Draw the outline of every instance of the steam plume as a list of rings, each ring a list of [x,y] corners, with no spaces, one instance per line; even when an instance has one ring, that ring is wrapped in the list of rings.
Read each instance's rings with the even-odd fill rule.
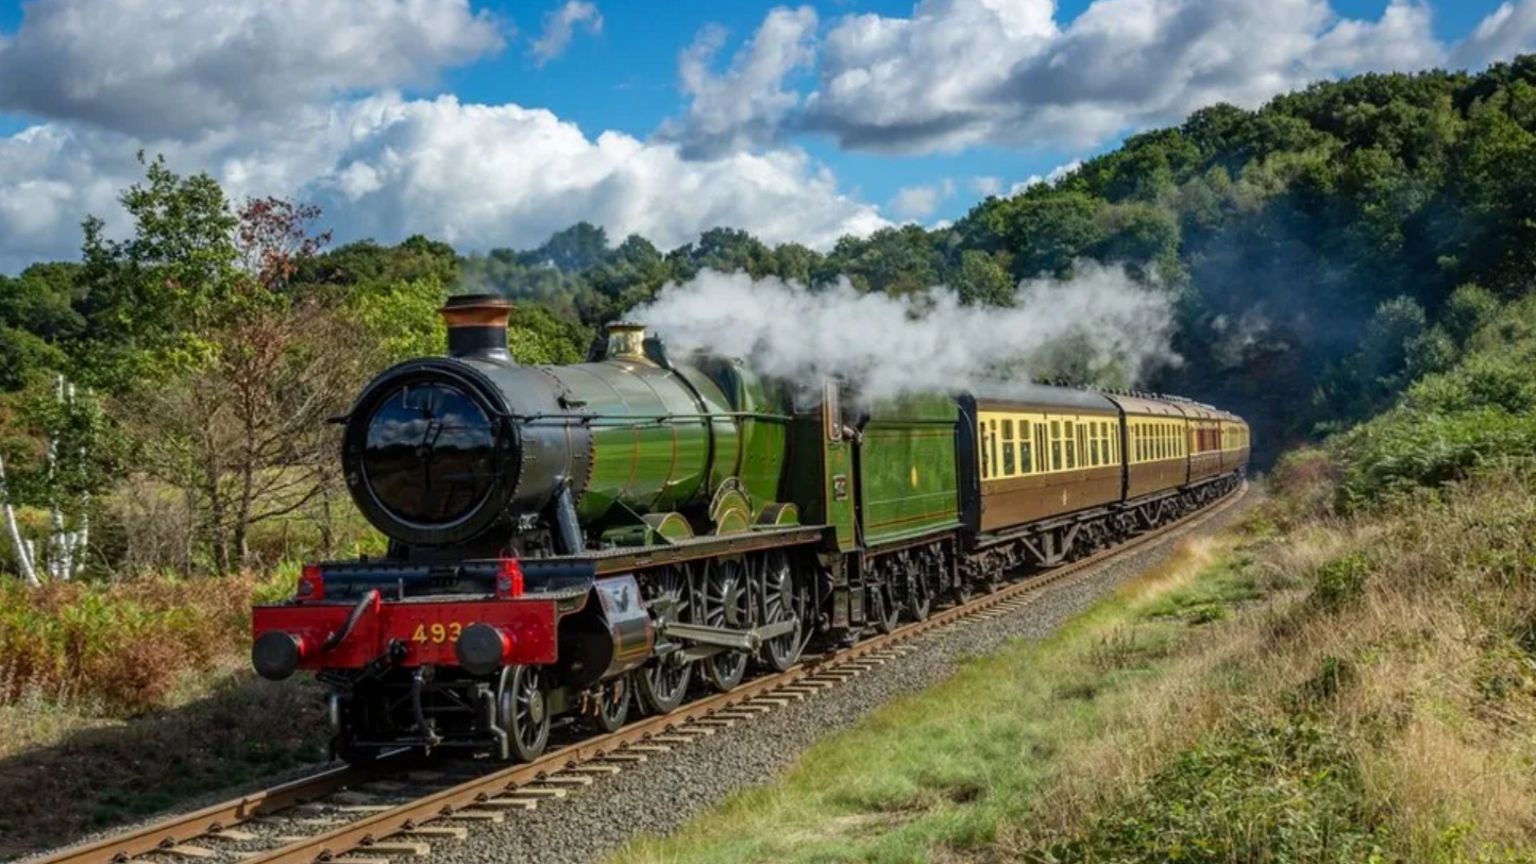
[[[913,391],[962,389],[996,378],[1022,379],[1067,374],[1079,383],[1132,384],[1156,367],[1180,362],[1169,346],[1173,323],[1171,292],[1135,283],[1121,267],[1082,261],[1073,280],[1029,279],[1017,286],[1013,307],[964,306],[954,291],[941,286],[910,298],[859,292],[845,280],[819,290],[773,278],[754,280],[746,275],[705,271],[689,283],[667,285],[652,302],[631,314],[665,338],[674,357],[698,349],[747,360],[758,371],[813,387],[828,375],[841,375],[858,382],[865,396],[876,399]]]

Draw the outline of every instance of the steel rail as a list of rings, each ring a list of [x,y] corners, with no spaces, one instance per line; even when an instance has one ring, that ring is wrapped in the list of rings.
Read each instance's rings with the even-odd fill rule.
[[[831,685],[842,680],[826,674],[958,621],[1027,596],[1078,573],[1201,524],[1236,504],[1249,490],[1246,483],[1218,503],[1108,549],[1008,585],[885,634],[809,658],[787,671],[752,679],[727,692],[702,697],[667,714],[644,718],[609,734],[574,743],[548,753],[533,762],[506,767],[418,799],[266,852],[242,856],[242,864],[309,864],[323,862],[462,811],[586,763],[597,763],[658,736],[671,733],[809,680]],[[146,853],[170,851],[200,837],[215,836],[258,817],[268,816],[388,774],[396,765],[420,764],[419,760],[397,757],[366,769],[342,766],[109,837],[65,849],[26,864],[121,864]]]

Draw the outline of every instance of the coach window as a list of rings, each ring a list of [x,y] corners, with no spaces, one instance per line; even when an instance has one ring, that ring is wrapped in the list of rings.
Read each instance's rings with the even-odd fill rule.
[[[1066,468],[1070,470],[1076,468],[1076,454],[1074,424],[1072,421],[1063,421],[1064,433],[1064,441],[1066,458],[1065,460]]]
[[[994,419],[989,421],[989,457],[991,465],[991,472],[994,478],[998,475],[999,462],[998,455],[998,436],[997,421]]]
[[[1038,458],[1035,470],[1044,471],[1048,470],[1047,460],[1048,448],[1047,424],[1043,422],[1038,422],[1034,424],[1035,430],[1035,446],[1034,451]]]
[[[986,430],[985,421],[979,421],[976,430],[977,450],[980,466],[981,475],[982,479],[989,479],[989,468],[985,450]]]
[[[1002,446],[1003,458],[1001,476],[1012,476],[1016,473],[1014,429],[1014,421],[1010,419],[1003,419],[1002,424]]]
[[[1086,467],[1090,464],[1088,460],[1087,435],[1087,426],[1079,420],[1076,424],[1076,434],[1078,461],[1080,467]]]
[[[1052,470],[1060,471],[1063,466],[1063,459],[1061,433],[1061,421],[1053,420],[1050,424]]]
[[[1018,465],[1020,474],[1030,474],[1033,470],[1033,449],[1030,442],[1030,436],[1031,424],[1027,419],[1019,420],[1018,437]]]

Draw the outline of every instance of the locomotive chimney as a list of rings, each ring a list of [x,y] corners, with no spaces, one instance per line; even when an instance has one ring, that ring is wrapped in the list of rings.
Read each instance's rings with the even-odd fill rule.
[[[485,294],[469,294],[450,297],[440,311],[447,325],[447,346],[450,357],[478,358],[508,362],[513,362],[508,350],[507,327],[512,305],[509,301],[497,295]]]

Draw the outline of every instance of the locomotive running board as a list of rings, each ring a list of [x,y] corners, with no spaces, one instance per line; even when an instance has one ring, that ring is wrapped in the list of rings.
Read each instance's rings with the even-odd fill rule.
[[[755,652],[765,641],[793,632],[799,625],[798,618],[791,617],[787,620],[747,630],[739,630],[681,623],[668,623],[662,626],[659,633],[667,637],[714,647]]]

